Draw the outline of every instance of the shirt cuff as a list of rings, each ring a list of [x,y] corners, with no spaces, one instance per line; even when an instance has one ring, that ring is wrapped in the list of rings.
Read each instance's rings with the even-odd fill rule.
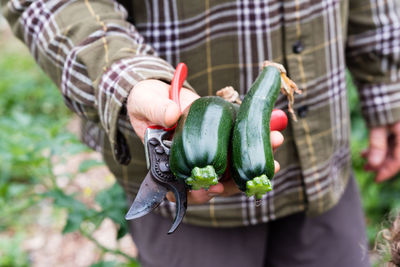
[[[384,84],[360,85],[360,93],[362,114],[366,120],[367,125],[370,127],[386,126],[394,123],[400,121],[400,82]]]
[[[130,91],[136,83],[143,80],[150,79],[155,79],[164,81],[170,83],[173,77],[175,69],[168,63],[159,57],[146,55],[142,56],[138,55],[136,57],[119,60],[112,64],[103,74],[99,83],[99,90],[97,102],[98,106],[100,121],[108,137],[113,150],[114,158],[121,164],[128,164],[130,160],[130,155],[125,138],[118,129],[118,122],[122,109],[125,104]],[[189,86],[186,82],[184,86]]]

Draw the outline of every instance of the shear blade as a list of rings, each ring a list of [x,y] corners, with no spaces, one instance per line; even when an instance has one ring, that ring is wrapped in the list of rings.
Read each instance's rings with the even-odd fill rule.
[[[153,210],[160,205],[160,204],[164,199],[167,192],[167,189],[161,186],[152,179],[150,171],[146,176],[142,183],[140,187],[137,195],[128,212],[125,217],[126,220],[130,220],[138,218],[143,216],[149,213]]]
[[[187,193],[186,188],[184,183],[177,181],[173,181],[168,184],[169,189],[173,192],[176,200],[176,214],[174,219],[173,224],[167,234],[171,234],[175,231],[182,221],[185,215],[187,207]]]

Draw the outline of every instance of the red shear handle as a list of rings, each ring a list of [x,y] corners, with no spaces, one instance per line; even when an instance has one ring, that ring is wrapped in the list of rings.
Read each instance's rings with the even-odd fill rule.
[[[180,99],[179,95],[182,87],[187,75],[187,68],[186,64],[183,63],[179,63],[176,68],[171,84],[169,92],[169,99],[173,100],[178,106],[180,111],[181,111]],[[177,125],[177,122],[173,127],[169,128],[165,128],[166,131],[171,131],[175,129]]]
[[[178,106],[180,111],[181,111],[180,101],[180,97],[179,97],[181,89],[186,78],[187,74],[187,66],[183,63],[179,63],[176,68],[175,71],[173,78],[171,82],[171,85],[169,89],[169,99],[173,100]],[[170,128],[166,128],[159,126],[155,125],[149,126],[149,128],[156,129],[163,129],[166,131],[170,131],[174,130],[177,124],[174,125],[174,126]]]
[[[272,112],[271,116],[270,125],[270,130],[273,131],[282,131],[287,128],[288,119],[286,115],[282,110],[278,109],[274,109]]]
[[[186,78],[187,74],[187,68],[186,64],[180,62],[177,66],[172,80],[170,89],[169,94],[169,98],[175,102],[179,107],[180,110],[181,108],[179,98],[180,91]]]

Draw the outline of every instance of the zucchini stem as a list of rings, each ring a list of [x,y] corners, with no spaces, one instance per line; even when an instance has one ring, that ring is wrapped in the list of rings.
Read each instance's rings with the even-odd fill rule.
[[[261,199],[264,194],[272,190],[272,186],[271,182],[265,174],[262,175],[254,178],[253,179],[246,182],[246,192],[245,192],[248,197],[255,196],[256,199]]]
[[[301,94],[302,94],[302,92],[292,80],[287,77],[287,73],[285,68],[281,64],[269,61],[264,61],[263,65],[263,69],[265,67],[272,66],[276,68],[280,71],[281,77],[281,91],[286,97],[287,95],[288,103],[288,110],[291,114],[294,121],[298,121],[297,120],[295,113],[293,109],[294,101],[294,93]]]
[[[208,166],[202,168],[196,167],[192,169],[191,175],[186,181],[187,184],[190,185],[192,190],[198,190],[202,188],[206,189],[207,190],[212,185],[216,185],[218,182],[218,176],[215,171],[214,167],[210,165],[206,165]]]

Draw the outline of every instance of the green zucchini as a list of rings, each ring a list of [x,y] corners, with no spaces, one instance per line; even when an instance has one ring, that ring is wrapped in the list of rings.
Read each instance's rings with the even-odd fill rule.
[[[211,186],[218,183],[218,177],[221,177],[227,167],[229,142],[235,117],[235,110],[234,105],[219,97],[213,96],[209,96],[200,98],[193,102],[189,108],[184,111],[179,120],[174,135],[171,147],[169,161],[171,170],[177,178],[185,181],[194,191],[202,188],[207,189]]]
[[[247,196],[255,196],[258,200],[267,192],[273,189],[270,180],[275,174],[273,151],[270,141],[270,121],[272,109],[277,98],[281,87],[281,79],[280,72],[276,67],[270,66],[264,68],[253,84],[244,99],[239,109],[234,126],[232,141],[232,168],[231,172],[234,180],[240,189],[245,192]]]

